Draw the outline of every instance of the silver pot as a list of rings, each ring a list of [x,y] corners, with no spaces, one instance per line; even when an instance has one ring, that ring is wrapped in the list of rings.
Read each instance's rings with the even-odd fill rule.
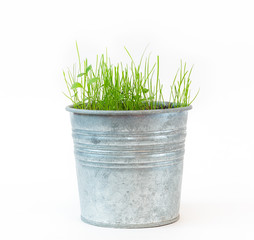
[[[179,219],[179,212],[183,164],[187,117],[191,106],[187,107],[167,109],[132,111],[113,111],[81,110],[68,106],[65,110],[70,111],[74,145],[81,210],[81,219],[87,223],[99,226],[121,228],[138,228],[159,226],[175,222]]]

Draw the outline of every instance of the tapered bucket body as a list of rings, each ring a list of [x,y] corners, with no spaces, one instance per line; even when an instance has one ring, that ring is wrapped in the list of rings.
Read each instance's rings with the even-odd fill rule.
[[[84,222],[98,226],[122,228],[136,228],[160,226],[177,221],[179,217],[179,212],[185,141],[187,117],[188,111],[191,107],[152,110],[132,111],[103,111],[74,109],[71,105],[65,109],[71,113],[72,134],[73,138],[81,209],[81,218]]]

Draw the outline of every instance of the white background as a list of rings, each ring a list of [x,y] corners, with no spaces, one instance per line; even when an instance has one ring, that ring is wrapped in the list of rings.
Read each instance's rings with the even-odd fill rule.
[[[0,98],[1,102],[0,133],[0,239],[111,239],[254,239],[254,147],[253,140],[254,44],[254,26],[253,1],[242,0],[184,1],[139,0],[118,1],[108,0],[74,1],[45,1],[12,0],[0,2]],[[64,109],[69,102],[61,93],[66,90],[61,72],[77,61],[75,45],[77,39],[81,56],[88,59],[93,63],[96,54],[101,54],[107,49],[113,61],[129,61],[123,46],[128,48],[137,61],[143,50],[149,43],[148,51],[153,53],[153,59],[160,54],[161,78],[166,90],[172,80],[181,59],[194,66],[192,88],[194,93],[200,87],[201,91],[189,114],[181,208],[181,218],[177,223],[159,228],[134,230],[108,229],[91,226],[80,221],[79,206],[69,114]]]

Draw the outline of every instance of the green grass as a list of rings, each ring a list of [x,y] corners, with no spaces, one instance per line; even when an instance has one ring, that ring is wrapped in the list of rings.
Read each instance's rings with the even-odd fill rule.
[[[199,92],[200,91],[198,91],[193,99],[191,99],[190,93],[190,89],[191,81],[190,79],[193,67],[188,71],[186,68],[186,63],[182,64],[182,60],[180,64],[180,68],[177,72],[174,79],[173,83],[170,88],[171,92],[170,93],[170,98],[169,102],[171,102],[171,107],[186,107],[190,105],[196,98]],[[178,75],[179,77],[178,81],[177,79]]]
[[[163,85],[160,83],[159,72],[159,56],[157,56],[157,62],[150,66],[150,56],[144,58],[145,50],[138,65],[135,64],[129,51],[125,48],[126,52],[129,56],[131,61],[130,66],[119,63],[115,65],[111,64],[110,58],[106,55],[102,54],[100,58],[97,56],[95,69],[89,64],[87,58],[85,61],[81,61],[77,43],[76,46],[78,57],[78,68],[74,65],[72,70],[68,69],[68,71],[63,73],[67,88],[67,94],[64,93],[66,97],[70,99],[74,108],[80,109],[97,110],[147,110],[161,108],[165,108],[164,100],[162,92]],[[166,107],[182,107],[189,106],[196,97],[190,101],[190,92],[189,88],[191,83],[190,78],[192,69],[189,71],[186,70],[186,65],[181,63],[180,70],[180,79],[177,81],[178,72],[171,87],[170,100],[171,104]],[[155,84],[154,77],[156,71]]]

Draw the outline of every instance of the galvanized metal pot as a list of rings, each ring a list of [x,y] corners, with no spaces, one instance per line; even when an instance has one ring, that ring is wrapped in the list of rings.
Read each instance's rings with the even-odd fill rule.
[[[70,112],[74,144],[81,210],[81,218],[84,222],[98,226],[122,228],[138,228],[159,226],[175,222],[179,217],[179,212],[183,163],[186,132],[187,114],[191,107],[152,110],[132,111],[113,111],[79,110],[69,106],[65,109]]]

